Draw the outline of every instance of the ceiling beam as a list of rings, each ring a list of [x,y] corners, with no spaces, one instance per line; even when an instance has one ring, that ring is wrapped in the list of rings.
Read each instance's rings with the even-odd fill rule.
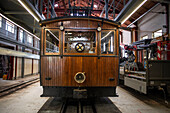
[[[100,17],[102,17],[103,13],[104,12],[106,7],[106,2],[105,4],[100,15]],[[111,0],[108,0],[108,4],[109,2]]]
[[[9,15],[12,14],[10,15],[15,14],[30,14],[28,12],[24,11],[6,11],[3,13]]]
[[[170,4],[170,0],[150,0],[148,1],[153,1],[161,3],[165,3]]]
[[[147,11],[134,21],[126,27],[129,27],[139,20],[140,19],[147,14],[152,10],[158,6],[160,4],[158,3],[155,5]]]
[[[63,5],[66,11],[66,5],[64,0],[62,0]]]
[[[109,0],[105,0],[105,18],[108,19],[108,6]]]
[[[114,21],[121,22],[121,23],[135,10],[137,6],[138,6],[145,0],[129,0],[129,1],[117,16],[114,20]]]

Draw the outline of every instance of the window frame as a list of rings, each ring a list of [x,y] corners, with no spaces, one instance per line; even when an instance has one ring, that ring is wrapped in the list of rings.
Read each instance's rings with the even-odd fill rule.
[[[61,51],[61,30],[58,29],[60,28],[44,28],[44,39],[43,43],[44,47],[43,49],[44,55],[60,55]],[[58,53],[46,52],[46,35],[47,31],[46,33],[47,30],[55,30],[59,32],[59,38],[58,36],[59,40],[59,52]]]
[[[117,56],[116,52],[117,50],[117,46],[116,48],[117,44],[116,34],[117,36],[116,31],[116,29],[112,30],[114,29],[108,29],[106,30],[102,30],[99,34],[100,38],[99,36],[99,55],[102,56]],[[113,50],[113,54],[102,54],[101,51],[101,38],[102,32],[106,32],[104,31],[110,31],[114,32],[114,37]],[[115,42],[116,42],[116,43],[115,44]]]
[[[65,42],[65,32],[68,31],[81,31],[79,30],[81,29],[67,29],[63,31],[63,48],[62,46],[63,50],[62,48],[63,54],[64,55],[89,55],[89,56],[93,55],[97,55],[97,52],[98,48],[97,50],[98,46],[98,35],[96,30],[82,29],[81,30],[82,31],[91,31],[95,32],[95,39],[96,37],[95,41],[96,41],[95,53],[65,53],[64,50],[65,44],[64,46]]]

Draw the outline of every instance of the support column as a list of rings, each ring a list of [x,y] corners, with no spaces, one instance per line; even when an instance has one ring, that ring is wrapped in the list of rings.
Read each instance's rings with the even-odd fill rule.
[[[108,0],[105,0],[105,18],[108,19]]]
[[[15,75],[14,79],[18,78],[17,77],[17,57],[15,57]],[[17,27],[17,34],[16,39],[18,42],[19,36],[19,27]],[[16,45],[16,51],[18,51],[18,45]]]
[[[24,70],[25,58],[23,56],[22,58],[21,71],[21,77],[24,78]],[[25,45],[26,39],[25,30],[24,32],[23,30],[23,42]],[[25,47],[22,47],[22,52],[25,52]]]
[[[32,75],[33,75],[34,63],[34,59],[32,59]],[[35,47],[35,41],[34,43],[35,39],[33,36],[33,47]],[[32,54],[34,54],[34,50],[32,50]]]

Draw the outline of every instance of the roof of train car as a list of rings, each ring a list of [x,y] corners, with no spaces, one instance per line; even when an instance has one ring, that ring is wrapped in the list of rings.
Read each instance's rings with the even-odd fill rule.
[[[46,24],[59,21],[71,20],[75,19],[79,19],[83,20],[84,19],[97,21],[110,24],[120,27],[121,24],[118,22],[113,21],[108,19],[98,17],[90,16],[67,16],[63,17],[58,17],[50,19],[47,19],[40,22],[40,24]]]

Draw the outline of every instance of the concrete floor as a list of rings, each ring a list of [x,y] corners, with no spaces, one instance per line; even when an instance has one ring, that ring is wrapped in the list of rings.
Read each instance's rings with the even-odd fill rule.
[[[124,89],[128,87],[121,88],[123,87],[118,87],[117,90],[117,92],[119,96],[118,98],[112,97],[109,98],[112,100],[112,101],[118,108],[122,113],[170,113],[170,108],[168,108],[164,105],[162,105],[157,102],[153,100],[148,98],[147,95],[141,94],[132,90],[132,92],[130,92]]]
[[[48,99],[47,97],[40,97],[40,96],[42,93],[42,88],[40,87],[40,83],[38,82],[36,83],[31,85],[23,89],[17,91],[12,94],[8,95],[4,97],[0,98],[0,113],[37,113],[38,111]]]
[[[24,89],[18,90],[18,91],[4,97],[0,98],[0,113],[37,113],[39,110],[43,105],[49,98],[45,97],[40,97],[40,96],[42,93],[42,88],[38,85],[40,85],[39,82],[29,86]],[[141,99],[142,98],[138,98],[126,90],[120,87],[118,87],[117,90],[119,97],[110,98],[119,109],[121,112],[126,113],[170,113],[170,109],[158,103],[157,102],[147,98]],[[140,97],[140,95],[137,96]]]

